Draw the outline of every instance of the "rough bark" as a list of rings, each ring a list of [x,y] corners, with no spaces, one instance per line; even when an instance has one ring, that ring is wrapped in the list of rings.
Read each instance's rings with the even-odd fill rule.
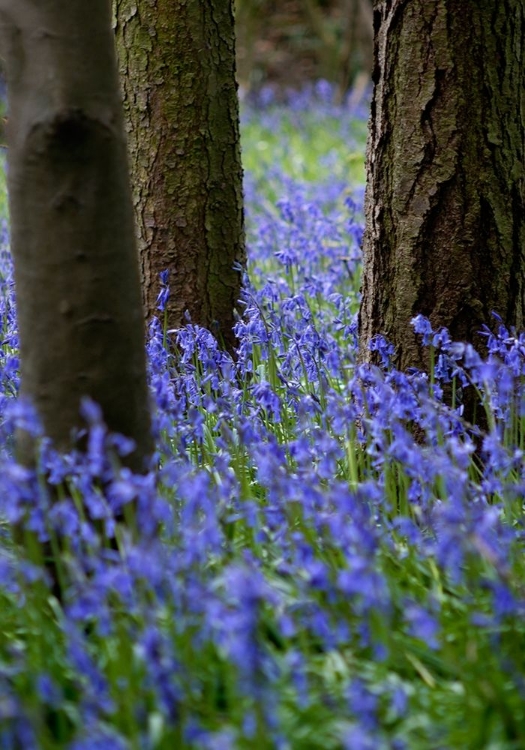
[[[187,322],[186,310],[192,322],[208,328],[231,350],[235,344],[233,333],[234,313],[240,294],[241,274],[235,264],[244,263],[242,174],[240,154],[238,100],[235,79],[234,21],[231,0],[160,0],[153,4],[148,0],[114,0],[115,24],[123,90],[142,275],[143,298],[147,316],[157,314],[156,302],[159,291],[159,272],[169,270],[170,296],[167,308],[168,326],[176,329]]]
[[[72,448],[75,432],[83,426],[78,412],[81,398],[87,395],[100,404],[108,428],[132,438],[137,446],[128,461],[133,468],[144,469],[152,448],[146,375],[142,305],[123,123],[109,0],[92,0],[88,3],[65,0],[0,0],[0,40],[7,67],[9,112],[8,135],[8,183],[12,252],[14,263],[21,364],[21,395],[35,403],[46,433],[60,450]],[[21,440],[22,459],[30,460],[32,448],[27,440]]]
[[[483,340],[478,334],[482,324],[490,322],[492,310],[500,314],[507,324],[523,328],[525,312],[525,3],[521,0],[376,0],[374,9],[375,45],[374,92],[367,157],[366,229],[364,243],[364,269],[360,326],[362,357],[370,358],[365,347],[374,334],[383,333],[396,345],[396,366],[424,368],[427,362],[409,323],[419,312],[429,317],[434,327],[446,326],[455,339],[469,341],[482,348]]]

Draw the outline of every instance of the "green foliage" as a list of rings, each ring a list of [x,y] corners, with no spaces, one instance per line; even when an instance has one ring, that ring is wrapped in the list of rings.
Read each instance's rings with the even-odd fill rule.
[[[263,184],[269,173],[277,164],[289,178],[300,181],[312,182],[322,182],[328,179],[336,179],[345,181],[352,185],[364,184],[364,150],[367,126],[365,118],[352,116],[351,111],[342,117],[341,108],[313,107],[296,111],[287,106],[275,104],[263,113],[245,111],[243,119],[243,167]],[[278,199],[272,191],[264,191],[264,197],[272,201]]]

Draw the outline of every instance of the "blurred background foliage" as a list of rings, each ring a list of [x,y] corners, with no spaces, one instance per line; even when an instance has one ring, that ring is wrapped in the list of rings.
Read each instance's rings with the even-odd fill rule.
[[[372,0],[236,0],[237,46],[237,73],[242,92],[255,91],[269,85],[278,92],[287,89],[299,89],[309,82],[324,79],[334,84],[341,99],[351,87],[366,88],[370,78],[373,58],[373,21]]]
[[[269,86],[277,93],[289,90],[299,90],[309,83],[324,79],[335,85],[341,100],[351,87],[365,90],[370,80],[373,61],[373,17],[372,0],[234,0],[236,19],[237,57],[237,76],[242,94]],[[4,114],[5,96],[4,61],[0,57],[0,116]],[[5,145],[4,120],[0,121],[0,145]]]

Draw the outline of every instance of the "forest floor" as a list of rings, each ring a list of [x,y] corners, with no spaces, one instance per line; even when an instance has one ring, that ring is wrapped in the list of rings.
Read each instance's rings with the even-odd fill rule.
[[[157,445],[155,473],[139,478],[118,467],[115,443],[95,417],[87,456],[56,456],[44,443],[38,472],[19,467],[12,457],[13,430],[33,420],[18,401],[18,344],[7,234],[0,255],[0,519],[0,748],[32,750],[318,750],[518,750],[525,746],[525,567],[523,523],[525,420],[525,337],[501,329],[489,337],[489,361],[415,321],[437,364],[431,376],[392,369],[389,344],[380,338],[372,342],[384,363],[376,369],[356,365],[367,110],[334,104],[331,89],[320,83],[277,104],[268,92],[243,108],[242,130],[249,260],[236,363],[219,350],[211,334],[192,325],[168,335],[161,317],[149,330],[148,353]],[[474,437],[460,415],[464,388],[475,388],[491,429],[476,454]],[[62,602],[54,598],[34,536],[52,546],[63,582]],[[113,518],[134,499],[137,504],[139,540],[134,542]],[[23,518],[32,543],[15,549],[8,529]],[[453,382],[454,404],[444,404],[442,384]],[[60,487],[60,501],[50,504],[49,483]]]

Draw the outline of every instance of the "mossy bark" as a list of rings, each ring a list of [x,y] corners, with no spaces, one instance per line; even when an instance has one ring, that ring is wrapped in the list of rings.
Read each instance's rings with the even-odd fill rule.
[[[143,298],[147,316],[157,314],[156,302],[159,291],[159,272],[169,270],[170,296],[167,307],[168,327],[177,328],[187,323],[186,310],[192,322],[208,328],[231,350],[235,344],[232,328],[240,294],[241,274],[237,265],[245,262],[238,102],[235,78],[234,20],[231,0],[160,0],[153,4],[148,0],[114,0],[115,27],[122,83],[142,272]]]
[[[525,326],[525,3],[521,0],[376,0],[374,9],[375,43],[374,90],[367,157],[366,227],[364,243],[363,297],[360,313],[360,334],[363,359],[371,357],[365,347],[375,333],[385,334],[396,346],[395,364],[402,369],[411,366],[425,368],[427,363],[409,322],[419,312],[429,317],[434,327],[446,326],[455,339],[469,341],[482,348],[481,325],[490,322],[492,310],[498,312],[508,325]]]
[[[0,39],[6,63],[9,109],[8,138],[8,182],[12,253],[14,262],[21,368],[21,395],[34,402],[46,433],[58,449],[71,449],[82,422],[78,412],[82,397],[88,396],[100,404],[108,428],[132,438],[137,447],[128,460],[133,469],[145,469],[152,450],[139,273],[122,114],[109,0],[90,0],[89,4],[67,0],[0,0]],[[31,460],[31,441],[20,439],[22,459]]]

